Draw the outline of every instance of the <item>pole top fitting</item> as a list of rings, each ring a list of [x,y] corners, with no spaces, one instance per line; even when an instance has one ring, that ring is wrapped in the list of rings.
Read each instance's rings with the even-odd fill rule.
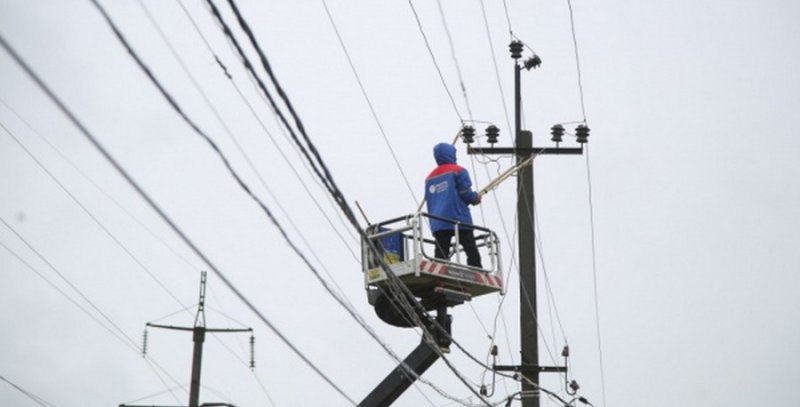
[[[524,62],[524,66],[526,70],[529,70],[540,67],[542,62],[541,58],[538,55],[534,54],[531,58],[529,58]]]
[[[511,57],[516,60],[521,58],[523,49],[523,44],[519,41],[515,40],[510,43],[509,48],[509,49],[511,53]]]

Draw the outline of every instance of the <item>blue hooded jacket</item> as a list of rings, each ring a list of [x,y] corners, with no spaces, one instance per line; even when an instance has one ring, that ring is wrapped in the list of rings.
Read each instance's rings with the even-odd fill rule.
[[[477,203],[478,193],[473,191],[469,174],[467,170],[456,164],[456,148],[449,143],[438,143],[433,150],[435,159],[438,165],[426,178],[425,188],[425,195],[429,214],[446,218],[468,225],[472,225],[472,218],[468,205]],[[431,229],[435,232],[441,230],[454,230],[454,223],[431,219]]]

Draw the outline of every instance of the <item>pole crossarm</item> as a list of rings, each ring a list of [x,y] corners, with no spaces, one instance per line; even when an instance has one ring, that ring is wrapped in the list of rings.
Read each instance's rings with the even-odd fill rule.
[[[535,365],[531,366],[511,365],[494,365],[492,370],[499,371],[506,371],[523,372],[528,371],[549,372],[566,373],[568,369],[566,366],[541,366]]]
[[[232,406],[231,404],[216,402],[199,404],[200,379],[202,363],[203,345],[207,333],[243,333],[247,332],[251,333],[250,343],[251,349],[251,356],[250,367],[254,368],[253,349],[254,343],[253,328],[210,328],[206,327],[205,315],[204,308],[205,304],[206,272],[202,270],[201,275],[200,293],[197,313],[194,326],[190,327],[159,324],[148,322],[145,326],[156,328],[192,332],[193,334],[193,350],[191,380],[188,407]],[[120,405],[126,407],[144,407],[146,406]],[[147,332],[145,329],[145,342],[147,338]],[[144,346],[146,349],[146,341]]]
[[[193,327],[184,327],[168,325],[155,324],[151,323],[147,323],[146,326],[150,327],[166,329],[177,330],[189,331],[193,331],[196,329]]]
[[[194,331],[198,328],[206,332],[219,332],[223,333],[234,332],[253,332],[253,328],[216,328],[194,327],[185,327],[147,323],[146,325],[149,327],[177,330],[188,331]]]
[[[583,154],[583,147],[571,147],[567,148],[557,147],[533,147],[529,148],[501,147],[479,147],[475,148],[471,147],[468,150],[468,154],[495,154],[518,155],[538,155],[542,154],[551,155],[579,155]]]
[[[226,329],[220,328],[205,328],[203,329],[207,332],[253,332],[252,328],[224,328]]]

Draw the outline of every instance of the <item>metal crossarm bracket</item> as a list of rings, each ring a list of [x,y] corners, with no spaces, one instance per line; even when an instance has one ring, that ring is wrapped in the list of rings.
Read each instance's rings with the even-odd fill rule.
[[[536,147],[526,148],[504,147],[478,147],[476,148],[468,147],[468,154],[506,154],[527,155],[531,154],[535,155],[544,154],[569,155],[581,155],[584,150],[580,147],[572,147],[568,148],[556,147]]]
[[[498,371],[508,371],[521,372],[524,370],[528,371],[549,372],[567,372],[567,367],[563,366],[531,366],[509,365],[493,365],[493,370]]]

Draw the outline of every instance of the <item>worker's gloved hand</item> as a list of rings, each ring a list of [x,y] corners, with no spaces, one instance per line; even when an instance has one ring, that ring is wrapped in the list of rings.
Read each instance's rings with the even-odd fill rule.
[[[473,205],[477,205],[481,203],[482,197],[482,195],[480,194],[478,194],[476,199]]]

